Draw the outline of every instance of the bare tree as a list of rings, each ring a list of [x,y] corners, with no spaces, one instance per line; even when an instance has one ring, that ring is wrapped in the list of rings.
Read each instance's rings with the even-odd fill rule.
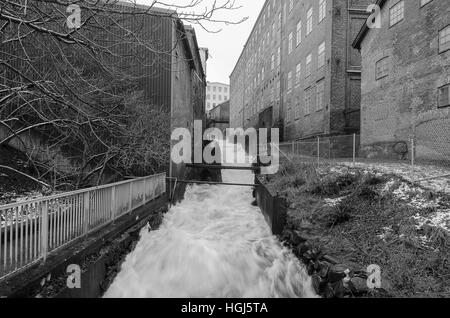
[[[76,188],[95,177],[100,181],[105,170],[113,171],[121,175],[152,173],[163,169],[167,163],[169,150],[169,111],[158,105],[148,106],[144,94],[138,83],[148,77],[155,65],[168,64],[177,43],[163,43],[149,31],[148,23],[153,19],[181,19],[212,32],[209,28],[224,24],[239,23],[244,20],[231,21],[216,18],[218,13],[238,9],[233,0],[216,1],[189,0],[176,4],[149,0],[147,6],[115,0],[0,0],[0,129],[9,133],[0,142],[0,147],[15,139],[22,141],[22,136],[28,132],[37,131],[51,147],[59,147],[78,160],[81,169],[74,175]],[[29,156],[39,179],[57,173],[52,163],[39,161]],[[82,18],[79,25],[72,29],[67,28],[68,9],[72,5],[77,5],[81,10]]]

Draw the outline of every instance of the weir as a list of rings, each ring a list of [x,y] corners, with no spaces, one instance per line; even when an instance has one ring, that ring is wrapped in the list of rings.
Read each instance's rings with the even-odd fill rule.
[[[184,200],[168,211],[159,230],[149,232],[144,229],[135,249],[127,257],[119,273],[105,294],[105,298],[124,297],[179,297],[183,298],[212,297],[240,298],[245,297],[265,298],[280,297],[315,297],[310,280],[303,267],[289,249],[285,248],[272,232],[259,208],[252,205],[253,197],[251,187],[222,185],[192,184],[187,188]],[[251,169],[244,170],[228,169],[224,168],[222,172],[223,183],[252,184],[255,178]],[[226,144],[224,151],[233,151],[234,145]],[[240,147],[238,156],[245,157],[245,151]]]

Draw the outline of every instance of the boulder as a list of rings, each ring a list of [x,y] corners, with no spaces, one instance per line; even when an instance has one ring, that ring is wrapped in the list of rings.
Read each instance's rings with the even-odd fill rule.
[[[345,295],[345,290],[344,285],[342,280],[339,281],[334,283],[328,283],[326,287],[325,288],[324,294],[325,298],[343,298]]]
[[[350,289],[353,294],[359,295],[368,293],[369,289],[367,285],[367,280],[363,278],[359,277],[353,277],[350,282],[349,285]]]
[[[339,281],[342,281],[346,276],[347,278],[347,271],[349,271],[349,267],[343,264],[339,264],[331,267],[328,272],[328,281],[331,283],[335,283]]]
[[[290,233],[291,235],[290,239],[293,246],[298,246],[299,244],[304,243],[308,241],[308,239],[303,236],[297,231],[293,231]]]

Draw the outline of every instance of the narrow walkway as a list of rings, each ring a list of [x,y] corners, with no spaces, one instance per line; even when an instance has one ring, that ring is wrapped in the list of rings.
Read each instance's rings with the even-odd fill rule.
[[[251,205],[252,199],[252,189],[247,187],[194,185],[188,188],[185,200],[168,212],[159,230],[148,232],[145,228],[141,234],[141,238],[135,249],[127,258],[114,282],[106,293],[104,297],[177,297],[181,298],[214,297],[236,298],[247,297],[261,298],[284,297],[314,297],[310,279],[294,255],[280,244],[277,238],[272,235],[268,226],[258,208]],[[226,170],[222,172],[224,182],[253,183],[254,177],[251,171]],[[234,146],[227,144],[226,151],[233,151]]]

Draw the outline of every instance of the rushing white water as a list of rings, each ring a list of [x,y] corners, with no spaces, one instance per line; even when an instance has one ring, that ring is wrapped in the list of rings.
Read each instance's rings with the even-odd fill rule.
[[[201,298],[205,297],[230,298],[314,297],[315,295],[311,287],[311,281],[294,255],[273,236],[258,207],[252,206],[252,189],[248,187],[214,186],[201,186],[195,185],[188,188],[183,202],[173,208],[167,213],[159,230],[154,231],[142,230],[140,239],[134,251],[127,256],[120,272],[104,297],[136,297]],[[253,183],[254,177],[250,171],[223,170],[223,182]],[[228,144],[227,152],[235,148]]]

